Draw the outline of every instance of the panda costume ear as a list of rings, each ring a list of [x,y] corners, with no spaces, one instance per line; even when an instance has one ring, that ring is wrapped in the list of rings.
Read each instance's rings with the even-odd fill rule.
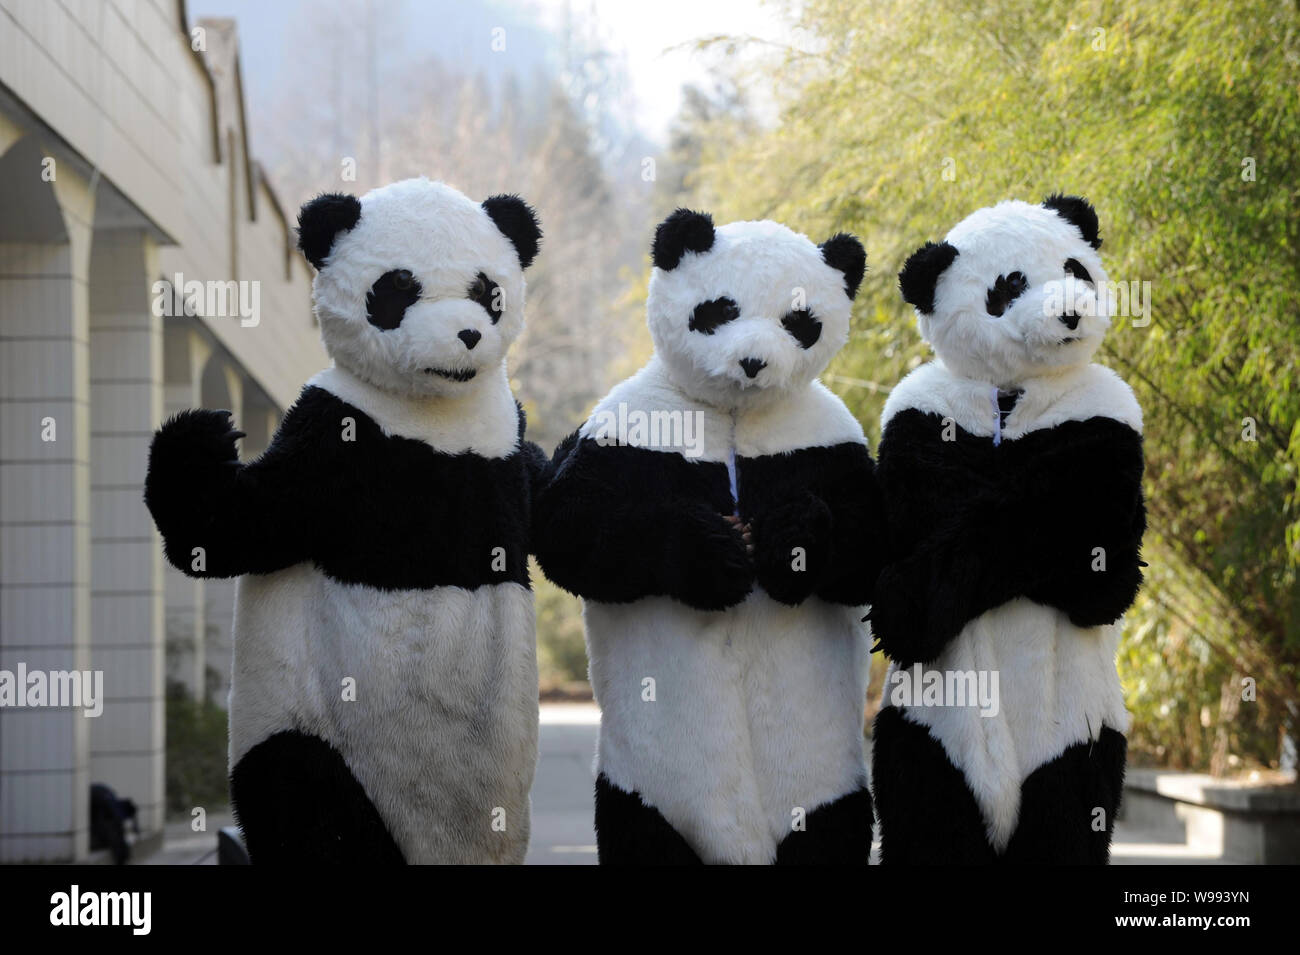
[[[332,247],[335,237],[339,232],[351,230],[359,220],[361,213],[360,201],[352,195],[333,193],[321,195],[309,201],[301,207],[298,218],[298,247],[316,269],[320,270]]]
[[[939,277],[952,263],[958,255],[958,248],[945,241],[937,243],[928,242],[909,257],[899,275],[899,286],[904,299],[922,314],[930,314],[934,308],[934,295]]]
[[[498,228],[511,242],[515,249],[522,269],[528,269],[538,253],[542,233],[535,211],[519,195],[503,194],[493,196],[483,201],[481,205]]]
[[[1102,242],[1099,236],[1099,219],[1093,207],[1084,197],[1056,193],[1043,200],[1043,206],[1056,212],[1079,229],[1084,240],[1095,249],[1099,248]]]
[[[838,233],[819,245],[824,262],[844,274],[845,292],[851,301],[855,298],[866,270],[866,252],[860,241],[853,235],[846,233]]]
[[[709,214],[678,208],[657,227],[652,246],[652,258],[654,266],[665,271],[670,271],[678,265],[686,252],[702,253],[712,248],[715,237],[713,220]]]

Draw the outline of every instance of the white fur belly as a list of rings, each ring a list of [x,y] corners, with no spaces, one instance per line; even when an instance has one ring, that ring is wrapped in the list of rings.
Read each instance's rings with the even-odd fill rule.
[[[699,612],[668,598],[649,598],[626,605],[587,603],[585,611],[592,683],[602,713],[597,767],[618,787],[637,792],[658,809],[708,863],[769,863],[790,829],[796,811],[812,812],[816,807],[860,786],[867,779],[862,749],[862,715],[866,691],[868,648],[861,610],[811,600],[794,609],[755,592],[740,606],[724,612]]]
[[[236,600],[235,657],[231,699],[231,763],[270,733],[293,728],[320,736],[338,748],[385,820],[408,861],[521,861],[528,842],[530,789],[536,762],[538,705],[532,592],[517,584],[388,592],[334,582],[308,564],[273,574],[240,578]]]
[[[1115,664],[1119,624],[1083,629],[1073,626],[1062,612],[1019,597],[970,622],[936,661],[922,670],[997,674],[996,714],[982,715],[981,706],[904,706],[908,719],[927,727],[968,782],[982,811],[991,843],[1000,851],[1009,842],[1018,820],[1021,784],[1031,773],[1073,744],[1097,738],[1103,725],[1126,733],[1129,721]],[[892,705],[897,667],[890,667],[881,705]]]

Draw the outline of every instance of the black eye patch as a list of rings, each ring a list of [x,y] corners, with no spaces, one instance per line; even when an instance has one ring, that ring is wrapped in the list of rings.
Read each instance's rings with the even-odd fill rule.
[[[808,310],[798,310],[787,313],[782,320],[782,325],[798,342],[805,349],[809,349],[819,340],[822,329],[822,323]]]
[[[499,321],[504,309],[503,295],[500,291],[500,287],[483,273],[479,272],[467,292],[469,298],[484,308],[487,312],[493,324]]]
[[[723,297],[717,299],[700,303],[694,308],[688,323],[689,330],[711,335],[720,326],[739,317],[740,311],[734,300]]]
[[[376,280],[367,294],[366,302],[368,322],[383,330],[391,330],[399,327],[407,308],[420,298],[422,287],[409,270],[402,269],[389,271]]]
[[[1090,274],[1084,266],[1075,259],[1071,258],[1064,263],[1064,271],[1075,278],[1088,283],[1092,284],[1093,280]]]
[[[1010,304],[1028,288],[1027,278],[1020,271],[1015,271],[1005,276],[999,275],[993,286],[989,289],[986,300],[986,309],[989,315],[997,317],[1002,315]]]

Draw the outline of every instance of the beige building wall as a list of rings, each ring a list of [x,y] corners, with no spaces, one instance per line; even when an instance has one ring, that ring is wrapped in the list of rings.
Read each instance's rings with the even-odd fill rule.
[[[0,0],[0,670],[100,670],[104,680],[104,714],[92,720],[77,709],[0,707],[0,861],[62,861],[88,858],[88,788],[102,781],[136,802],[145,835],[159,833],[165,813],[165,681],[169,676],[199,694],[215,675],[215,699],[224,707],[229,678],[231,583],[192,581],[167,566],[141,495],[149,438],[167,413],[224,398],[245,432],[244,457],[261,450],[304,381],[327,363],[310,310],[311,269],[293,247],[292,224],[247,152],[237,38],[231,21],[188,24],[184,4],[173,0],[109,0],[93,3]],[[254,325],[228,306],[225,313],[169,317],[155,313],[156,282],[256,282],[260,308]]]

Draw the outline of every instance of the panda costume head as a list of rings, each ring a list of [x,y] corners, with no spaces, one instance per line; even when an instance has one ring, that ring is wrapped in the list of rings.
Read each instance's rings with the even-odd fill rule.
[[[1108,296],[1100,293],[1108,280],[1099,256],[1098,218],[1087,199],[1057,194],[1036,205],[1012,199],[975,212],[956,225],[941,242],[929,242],[909,257],[899,277],[903,298],[916,309],[921,333],[945,366],[959,376],[1011,388],[1024,381],[1089,364],[1110,322]]]
[[[741,221],[715,228],[710,215],[680,208],[657,227],[652,249],[654,268],[649,285],[647,315],[654,344],[675,383],[686,395],[717,408],[732,409],[757,404],[810,384],[848,339],[851,304],[865,272],[865,251],[855,237],[840,233],[818,246],[804,236],[772,221]]]
[[[335,364],[383,391],[411,397],[458,396],[477,379],[502,365],[508,348],[523,329],[524,272],[537,254],[541,233],[533,210],[518,196],[493,196],[479,205],[445,184],[418,177],[378,188],[360,197],[327,193],[305,204],[299,215],[299,247],[318,271],[312,288],[323,341]]]

